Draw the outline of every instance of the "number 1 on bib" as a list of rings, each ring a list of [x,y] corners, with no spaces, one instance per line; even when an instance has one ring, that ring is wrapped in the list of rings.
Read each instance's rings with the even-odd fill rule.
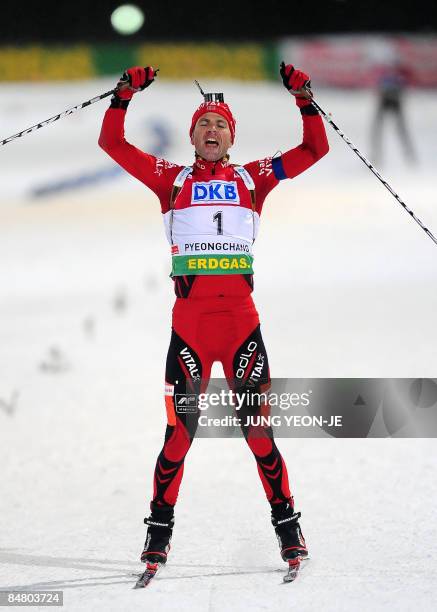
[[[223,232],[223,222],[222,224],[223,216],[223,211],[219,211],[213,215],[213,222],[217,222],[217,234],[222,236]]]

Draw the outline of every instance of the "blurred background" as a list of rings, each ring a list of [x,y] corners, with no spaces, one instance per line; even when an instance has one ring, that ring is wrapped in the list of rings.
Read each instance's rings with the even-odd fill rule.
[[[165,432],[163,381],[173,299],[169,256],[157,197],[114,164],[96,144],[108,98],[0,148],[0,463],[2,467],[0,511],[7,529],[0,540],[1,586],[64,588],[74,609],[127,609],[126,590],[143,539],[142,520],[149,499],[153,466]],[[161,70],[155,84],[133,98],[126,120],[126,138],[140,148],[175,163],[190,164],[194,154],[187,135],[193,111],[202,100],[192,80],[197,78],[205,91],[223,91],[237,119],[237,136],[230,160],[240,164],[293,148],[301,142],[301,116],[279,79],[279,62],[291,63],[310,74],[315,98],[435,235],[437,231],[437,3],[430,1],[327,0],[323,3],[243,2],[234,3],[77,2],[11,2],[2,7],[0,26],[0,139],[113,88],[126,67],[151,64]],[[294,181],[283,181],[267,199],[255,251],[255,293],[273,377],[432,377],[436,375],[437,337],[436,246],[327,124],[330,153]],[[313,573],[300,594],[301,609],[328,608],[332,589],[343,589],[345,609],[378,609],[390,600],[427,609],[430,593],[425,577],[437,559],[431,550],[425,560],[417,541],[430,542],[436,486],[434,440],[382,441],[318,440],[280,440],[280,447],[289,458],[296,496],[305,503],[306,535],[314,545]],[[236,568],[257,558],[274,568],[278,561],[262,493],[252,461],[242,441],[199,440],[193,445],[179,504],[181,529],[175,536],[175,573],[193,573],[183,553],[196,537],[195,571],[225,573],[227,593],[200,580],[196,601],[189,582],[178,591],[178,609],[238,609],[238,605],[268,607],[270,595],[287,604],[286,595],[245,574],[244,597]],[[402,526],[391,520],[408,494],[410,511],[417,519],[413,545]],[[221,510],[218,517],[229,525],[226,539],[212,518],[206,518],[210,540],[203,540],[204,524],[192,526],[195,515],[210,516],[211,500]],[[240,534],[249,498],[252,511],[265,522],[251,526],[255,538]],[[336,532],[325,502],[334,490],[342,534]],[[182,581],[169,581],[152,595],[155,606]],[[375,559],[372,534],[376,522],[385,557]],[[204,568],[211,546],[220,560],[222,570]],[[343,551],[327,574],[324,555],[339,547]],[[398,582],[402,567],[410,581]],[[212,375],[222,376],[218,363]],[[235,520],[227,522],[228,507]]]

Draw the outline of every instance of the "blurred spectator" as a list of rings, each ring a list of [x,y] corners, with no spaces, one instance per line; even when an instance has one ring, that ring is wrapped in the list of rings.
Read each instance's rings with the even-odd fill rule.
[[[383,129],[387,119],[390,115],[394,119],[398,133],[406,158],[409,162],[416,162],[416,156],[408,130],[405,116],[404,103],[404,91],[411,81],[411,74],[399,61],[379,68],[376,72],[377,78],[377,105],[371,132],[372,144],[372,158],[375,163],[382,163],[383,154],[382,147]]]

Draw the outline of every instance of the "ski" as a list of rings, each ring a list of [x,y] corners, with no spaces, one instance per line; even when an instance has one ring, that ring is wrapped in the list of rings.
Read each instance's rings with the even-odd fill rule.
[[[308,556],[302,557],[298,556],[296,558],[288,560],[288,569],[286,573],[283,578],[283,582],[286,583],[293,582],[298,576],[303,562],[307,561],[309,558]]]
[[[143,573],[138,575],[138,579],[134,587],[136,589],[140,588],[144,588],[148,586],[159,570],[164,564],[163,563],[147,561],[146,569]]]

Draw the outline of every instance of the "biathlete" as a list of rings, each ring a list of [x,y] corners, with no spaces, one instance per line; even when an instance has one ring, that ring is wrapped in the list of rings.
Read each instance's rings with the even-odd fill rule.
[[[265,198],[280,181],[293,178],[310,167],[327,153],[329,148],[322,119],[312,104],[308,75],[282,62],[280,72],[284,86],[294,97],[302,117],[303,137],[301,144],[276,157],[268,157],[239,166],[231,163],[228,152],[234,142],[236,121],[222,94],[204,94],[204,101],[194,113],[189,130],[195,157],[192,165],[184,167],[146,153],[126,141],[124,131],[125,112],[134,94],[146,88],[155,80],[156,72],[152,67],[132,67],[124,73],[104,117],[99,144],[111,158],[155,193],[160,202],[166,234],[171,247],[172,275],[176,297],[172,319],[172,330],[165,371],[165,401],[167,420],[164,444],[156,463],[150,516],[143,520],[149,527],[140,560],[152,565],[166,563],[174,522],[174,510],[183,473],[185,457],[196,433],[197,417],[178,409],[174,398],[179,394],[203,392],[206,388],[213,362],[221,361],[229,387],[238,392],[263,392],[270,387],[270,375],[267,355],[260,329],[259,317],[251,296],[253,286],[252,251]],[[282,558],[290,563],[297,563],[308,554],[290,490],[285,462],[275,443],[271,427],[242,426],[244,436],[256,460],[259,475],[271,508],[271,518],[279,543]],[[247,414],[262,410],[262,404],[254,407],[247,404]]]

